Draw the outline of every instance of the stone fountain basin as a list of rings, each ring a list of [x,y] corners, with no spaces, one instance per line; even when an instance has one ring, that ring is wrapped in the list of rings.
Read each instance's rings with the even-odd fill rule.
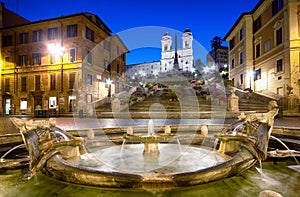
[[[175,138],[177,138],[175,134],[168,134],[162,133],[164,134],[145,135],[141,134],[137,134],[133,135],[127,134],[124,135],[124,139],[133,142],[150,143],[157,143],[168,142],[174,139]]]
[[[257,162],[253,155],[254,150],[246,145],[241,147],[237,153],[231,156],[219,153],[216,151],[201,147],[195,147],[183,146],[183,153],[180,153],[177,144],[159,144],[160,151],[160,157],[152,159],[142,157],[143,145],[141,144],[125,145],[123,152],[121,146],[115,146],[98,150],[87,155],[83,155],[79,158],[65,159],[61,153],[55,155],[48,160],[42,169],[45,174],[56,179],[67,182],[77,184],[101,187],[128,188],[165,188],[187,186],[191,186],[226,178],[235,175],[248,169]],[[172,152],[174,155],[169,156]],[[207,156],[207,160],[203,159]],[[214,160],[213,162],[208,160]]]

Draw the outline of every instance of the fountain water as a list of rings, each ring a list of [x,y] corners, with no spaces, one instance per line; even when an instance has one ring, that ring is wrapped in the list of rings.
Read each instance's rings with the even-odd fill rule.
[[[150,119],[148,123],[148,136],[153,136],[154,134],[154,123],[152,119]]]
[[[25,148],[25,144],[20,144],[16,146],[15,146],[9,150],[4,154],[0,157],[0,162],[3,162],[4,158],[10,153],[15,150],[19,148]]]
[[[180,146],[169,142],[176,140],[178,144],[181,137],[178,133],[174,134],[170,133],[155,133],[153,119],[149,120],[147,134],[124,134],[123,146],[118,146],[92,149],[90,156],[80,160],[81,153],[84,146],[84,142],[73,137],[68,141],[59,141],[53,140],[49,134],[53,133],[53,126],[49,127],[41,126],[35,122],[30,131],[26,130],[27,126],[20,129],[25,139],[25,143],[33,160],[31,170],[40,169],[48,175],[56,179],[77,184],[106,187],[144,188],[151,187],[178,187],[195,185],[226,178],[241,172],[253,166],[257,161],[257,159],[265,159],[266,151],[268,144],[268,137],[272,127],[272,121],[268,122],[277,114],[278,109],[274,109],[264,115],[259,114],[257,117],[240,121],[248,128],[238,131],[233,136],[231,130],[230,133],[222,132],[215,136],[221,141],[219,150],[204,147],[184,146],[184,154],[181,153]],[[125,144],[126,141],[135,142],[135,143]]]
[[[270,138],[271,138],[277,141],[281,144],[289,151],[291,151],[289,148],[283,141],[276,137],[271,135]],[[295,156],[292,156],[294,159],[297,165],[299,165],[299,162]]]

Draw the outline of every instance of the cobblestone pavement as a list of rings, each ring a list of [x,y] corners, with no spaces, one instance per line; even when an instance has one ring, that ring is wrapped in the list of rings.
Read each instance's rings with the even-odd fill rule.
[[[55,118],[58,127],[62,128],[66,130],[82,129],[97,128],[111,128],[123,126],[148,126],[148,119],[102,119],[84,118],[62,117],[59,118]],[[225,119],[227,120],[219,119],[154,119],[154,124],[159,126],[160,125],[164,125],[187,124],[198,124],[215,125],[230,124],[236,121],[236,119]],[[300,131],[300,117],[285,117],[283,118],[276,118],[274,124],[275,128],[276,127],[299,128]],[[0,135],[17,133],[19,132],[10,121],[8,116],[4,117],[0,117]],[[19,117],[25,119],[32,119],[27,117]]]

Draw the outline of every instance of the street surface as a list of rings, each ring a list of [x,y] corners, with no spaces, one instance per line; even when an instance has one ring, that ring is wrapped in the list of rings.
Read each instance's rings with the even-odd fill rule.
[[[104,119],[69,117],[58,117],[60,118],[55,118],[57,126],[63,129],[68,130],[85,129],[94,128],[92,129],[101,128],[112,128],[128,126],[147,126],[149,119]],[[191,124],[193,125],[197,124],[206,125],[221,125],[225,124],[228,125],[236,121],[236,119],[225,119],[227,120],[221,119],[154,119],[154,125],[158,126],[165,125]],[[300,117],[286,117],[282,118],[276,118],[274,124],[275,128],[277,126],[292,128],[300,128]],[[14,134],[19,132],[9,120],[10,116],[0,117],[0,135],[10,134]],[[28,120],[32,118],[24,117],[20,116],[20,118]],[[41,118],[33,118],[34,120],[37,120]]]

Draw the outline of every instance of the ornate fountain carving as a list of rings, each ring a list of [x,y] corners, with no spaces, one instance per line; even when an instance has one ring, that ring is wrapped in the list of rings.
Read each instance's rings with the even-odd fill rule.
[[[106,187],[124,187],[128,188],[147,187],[176,187],[196,185],[230,177],[250,168],[259,160],[265,159],[269,139],[275,115],[279,112],[276,102],[270,102],[270,111],[266,113],[258,113],[247,115],[241,114],[238,122],[231,127],[223,130],[217,137],[222,141],[218,150],[201,147],[195,147],[185,146],[184,148],[187,154],[181,151],[179,147],[174,144],[168,143],[159,143],[171,141],[178,136],[172,134],[169,129],[165,129],[167,133],[159,134],[155,134],[154,129],[153,121],[149,120],[148,130],[148,134],[140,135],[134,134],[132,128],[127,129],[127,134],[123,135],[125,140],[139,142],[144,144],[142,156],[140,152],[141,145],[137,144],[126,144],[127,149],[122,151],[128,155],[122,155],[121,146],[111,147],[105,148],[100,150],[99,158],[95,158],[91,161],[86,159],[93,158],[92,154],[87,153],[84,148],[84,141],[80,138],[75,137],[56,127],[53,120],[45,121],[33,121],[25,122],[18,119],[11,119],[19,128],[30,155],[30,169],[34,171],[41,169],[45,174],[62,181],[78,184]],[[175,160],[167,161],[165,165],[161,165],[162,160],[168,158],[172,152]],[[99,162],[99,168],[96,169],[90,166],[90,162]],[[202,159],[209,156],[209,159],[204,164]],[[107,159],[111,159],[112,163],[107,164]],[[165,148],[159,151],[159,145]],[[105,157],[102,163],[101,157]],[[78,155],[77,159],[72,159]],[[194,158],[199,155],[198,159]],[[139,170],[135,171],[137,167]]]

